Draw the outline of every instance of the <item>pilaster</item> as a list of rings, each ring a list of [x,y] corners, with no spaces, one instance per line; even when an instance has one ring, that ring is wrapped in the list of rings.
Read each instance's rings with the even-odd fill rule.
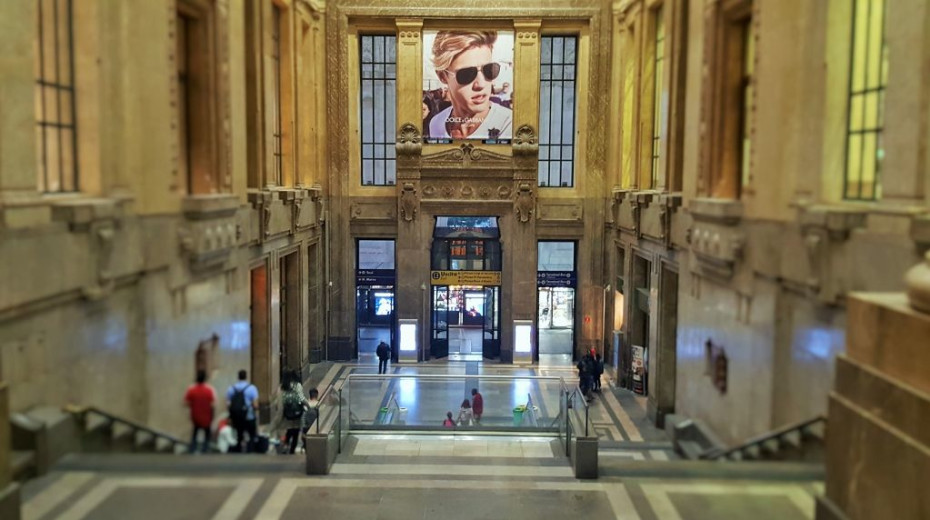
[[[514,110],[514,128],[519,128],[523,125],[529,125],[533,128],[538,128],[539,106],[540,43],[540,35],[541,19],[531,19],[514,21],[515,36],[514,55],[514,75],[515,81],[519,81],[523,85],[515,85],[513,90]]]

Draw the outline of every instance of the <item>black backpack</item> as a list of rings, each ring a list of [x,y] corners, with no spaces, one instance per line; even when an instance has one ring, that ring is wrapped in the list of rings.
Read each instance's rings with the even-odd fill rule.
[[[304,410],[300,395],[297,395],[293,392],[288,392],[285,396],[284,400],[283,413],[285,419],[290,420],[298,420],[303,416]]]
[[[247,420],[250,406],[246,398],[246,392],[250,385],[238,390],[234,386],[234,392],[230,401],[229,415],[234,425],[235,424],[244,424]]]

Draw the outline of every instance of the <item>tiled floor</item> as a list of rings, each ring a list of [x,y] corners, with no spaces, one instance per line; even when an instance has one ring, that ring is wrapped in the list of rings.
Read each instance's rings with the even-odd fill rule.
[[[822,492],[822,485],[800,482],[622,479],[575,481],[566,467],[552,467],[442,464],[433,467],[399,464],[345,464],[346,468],[326,477],[306,477],[297,471],[242,475],[191,475],[181,467],[175,474],[154,475],[136,472],[131,474],[57,472],[26,485],[23,520],[79,519],[268,519],[313,518],[346,520],[363,519],[527,519],[732,520],[804,520],[813,518],[814,494]]]
[[[555,458],[549,438],[527,439],[491,438],[462,438],[447,436],[405,438],[401,440],[386,436],[360,436],[351,455],[362,456],[397,455],[424,456],[508,457],[519,458]]]
[[[348,520],[363,519],[521,519],[738,520],[789,520],[813,518],[814,495],[824,492],[821,483],[808,480],[786,481],[784,477],[756,471],[739,477],[728,476],[722,466],[707,462],[699,475],[693,463],[677,460],[664,434],[646,420],[644,399],[606,385],[589,410],[602,445],[599,455],[602,477],[595,481],[577,481],[558,441],[537,437],[480,437],[458,431],[423,435],[393,436],[378,432],[351,436],[328,477],[307,477],[299,456],[174,456],[145,455],[79,456],[60,465],[56,471],[23,486],[23,520],[80,519],[285,519],[308,518]],[[462,376],[456,383],[404,384],[404,377],[353,388],[353,398],[372,402],[352,410],[360,417],[373,414],[393,392],[428,421],[444,415],[444,410],[457,405],[477,383],[485,396],[486,416],[508,420],[512,405],[528,393],[547,414],[553,405],[545,389],[517,381],[493,386],[475,375],[558,375],[570,383],[576,375],[570,367],[504,367],[497,365],[453,363],[391,366],[393,374],[444,374]],[[334,366],[320,384],[321,389],[351,373],[374,373],[374,368],[350,364]]]

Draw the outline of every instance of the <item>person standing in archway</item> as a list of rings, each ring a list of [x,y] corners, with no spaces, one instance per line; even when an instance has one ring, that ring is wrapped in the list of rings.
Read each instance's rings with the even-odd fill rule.
[[[376,349],[376,354],[379,360],[379,365],[378,374],[386,374],[388,361],[390,359],[391,351],[390,346],[383,341],[381,341]]]

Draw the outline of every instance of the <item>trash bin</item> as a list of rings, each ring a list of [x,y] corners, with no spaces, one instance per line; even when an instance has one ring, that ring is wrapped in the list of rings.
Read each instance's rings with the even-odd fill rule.
[[[401,424],[406,424],[406,421],[408,412],[408,408],[404,407],[399,407],[398,409],[398,413],[399,417],[398,422]]]
[[[516,427],[522,426],[524,414],[526,410],[526,405],[521,405],[513,408],[513,425]]]

